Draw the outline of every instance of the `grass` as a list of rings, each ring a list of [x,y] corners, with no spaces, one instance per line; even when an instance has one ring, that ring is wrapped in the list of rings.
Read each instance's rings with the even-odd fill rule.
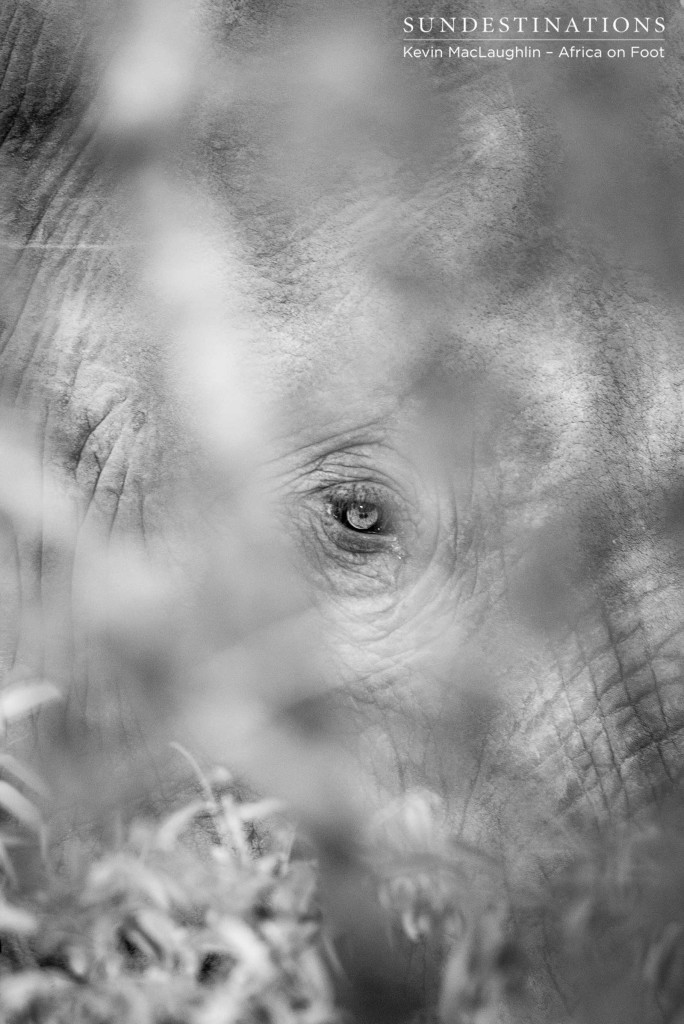
[[[444,1021],[460,1021],[462,1009],[477,1021],[518,984],[521,968],[502,913],[478,905],[477,877],[482,867],[476,855],[463,850],[456,856],[445,828],[442,804],[434,794],[413,792],[386,808],[370,824],[364,867],[330,881],[278,802],[238,799],[230,775],[222,769],[206,775],[182,748],[197,777],[199,796],[157,820],[136,818],[107,846],[101,838],[73,836],[51,844],[30,785],[34,778],[13,761],[15,780],[0,797],[6,825],[3,835],[4,891],[0,905],[0,1019],[6,1024],[332,1024],[360,1020],[433,1019],[425,1001],[424,982],[412,983],[410,962],[434,955],[433,993]],[[334,886],[351,897],[347,914],[325,912]],[[53,694],[36,690],[35,700],[6,701],[19,717]]]
[[[134,821],[118,849],[103,849],[71,838],[59,852],[60,862],[47,866],[42,882],[29,893],[18,894],[0,910],[0,1011],[7,1024],[97,1024],[153,1024],[267,1021],[319,1024],[340,1020],[324,947],[313,860],[291,858],[292,828],[277,816],[260,843],[254,842],[254,826],[274,809],[264,804],[240,804],[226,793],[192,802],[159,822]]]

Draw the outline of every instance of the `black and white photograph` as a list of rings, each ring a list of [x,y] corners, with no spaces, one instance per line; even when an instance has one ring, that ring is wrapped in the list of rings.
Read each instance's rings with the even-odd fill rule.
[[[409,0],[0,0],[0,1024],[684,1024],[684,0],[466,0],[422,6]]]

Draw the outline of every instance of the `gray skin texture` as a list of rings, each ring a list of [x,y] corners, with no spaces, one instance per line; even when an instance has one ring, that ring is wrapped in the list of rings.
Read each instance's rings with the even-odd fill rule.
[[[400,46],[352,34],[349,52],[358,60],[340,86],[288,32],[303,25],[329,46],[360,12],[352,6],[331,22],[302,23],[296,3],[264,12],[256,2],[227,11],[207,5],[206,23],[222,58],[245,70],[229,110],[206,102],[178,159],[177,174],[226,213],[236,280],[256,329],[246,361],[275,423],[268,456],[279,526],[296,548],[308,590],[326,617],[331,659],[346,702],[361,725],[359,747],[383,793],[425,785],[442,793],[461,838],[501,859],[511,878],[537,879],[560,865],[576,834],[646,814],[678,783],[684,762],[682,587],[679,541],[684,363],[676,288],[682,267],[677,168],[683,165],[676,61],[682,33],[673,7],[668,24],[668,60],[654,68],[479,67],[399,60]],[[116,717],[124,734],[137,728],[133,712],[98,685],[69,600],[84,525],[102,536],[133,535],[162,550],[174,531],[172,485],[191,450],[162,373],[164,336],[148,315],[125,183],[88,117],[101,65],[92,24],[70,6],[6,2],[0,11],[0,142],[4,269],[0,385],[5,406],[30,411],[44,475],[55,474],[79,508],[69,560],[52,552],[47,530],[39,540],[10,531],[3,539],[1,655],[8,677],[41,670],[69,681],[70,702],[96,723]],[[386,510],[387,534],[356,535],[331,514],[331,504],[362,486]],[[560,1020],[570,984],[539,969],[524,1019]],[[41,597],[60,609],[46,634],[36,611]],[[385,11],[384,38],[400,38],[398,5]]]

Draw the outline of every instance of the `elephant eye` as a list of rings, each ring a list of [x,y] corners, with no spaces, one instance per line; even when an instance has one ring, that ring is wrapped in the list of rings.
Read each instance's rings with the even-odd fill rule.
[[[339,502],[332,507],[332,514],[341,524],[352,530],[360,532],[379,532],[382,521],[382,509],[377,503],[370,501],[350,500]]]
[[[304,505],[305,518],[299,521],[306,527],[301,536],[313,573],[321,573],[324,587],[359,594],[361,588],[385,590],[396,585],[399,571],[408,563],[410,546],[414,542],[416,533],[412,506],[402,490],[390,483],[360,479],[343,479],[342,474],[346,468],[340,467],[338,480],[314,491]]]
[[[372,502],[359,502],[355,501],[350,503],[344,508],[343,515],[343,520],[344,524],[352,529],[362,531],[372,531],[376,529],[380,520],[380,509],[378,505]]]
[[[328,512],[338,526],[348,534],[386,536],[394,533],[395,524],[390,501],[366,485],[356,485],[348,491],[339,492],[333,495],[328,504]]]

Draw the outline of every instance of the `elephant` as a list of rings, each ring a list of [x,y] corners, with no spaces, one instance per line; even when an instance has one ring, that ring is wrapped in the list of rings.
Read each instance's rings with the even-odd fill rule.
[[[304,648],[320,632],[329,696],[380,799],[422,789],[440,793],[454,835],[504,866],[496,886],[551,886],[582,843],[629,823],[646,828],[677,795],[684,757],[681,507],[682,396],[681,209],[680,12],[666,4],[666,57],[661,61],[489,62],[403,59],[400,46],[406,10],[400,3],[259,3],[134,4],[127,10],[38,0],[6,0],[0,11],[0,138],[3,275],[0,385],[8,435],[30,436],[36,471],[24,504],[11,443],[4,473],[0,650],[6,684],[39,673],[65,682],[69,714],[127,740],[149,726],[128,690],[115,697],[107,654],[94,652],[75,594],[104,549],[130,542],[156,558],[174,579],[193,577],[215,523],[234,543],[203,607],[202,636],[238,637],[304,610]],[[501,1006],[498,1020],[568,1021],[581,1010],[582,982],[552,961],[551,940],[537,920],[528,926],[532,979],[524,1010]],[[130,614],[123,620],[130,654],[158,701],[160,685]],[[213,755],[230,728],[198,699]],[[661,1019],[629,989],[619,1020]],[[317,721],[317,689],[290,689],[282,684]],[[155,657],[175,640],[175,626],[161,615]],[[145,615],[164,603],[140,576]],[[168,700],[187,715],[190,699],[178,682]],[[40,528],[24,528],[14,502],[40,516]],[[281,641],[267,663],[277,691]],[[192,498],[201,485],[204,492],[201,530]],[[605,1006],[585,1019],[609,1020]]]

